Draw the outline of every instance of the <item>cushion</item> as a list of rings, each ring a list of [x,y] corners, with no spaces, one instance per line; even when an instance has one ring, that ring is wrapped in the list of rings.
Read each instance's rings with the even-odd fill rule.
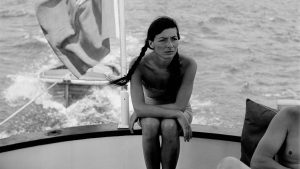
[[[274,116],[277,112],[277,110],[276,110],[255,102],[247,98],[246,103],[246,111],[243,128],[241,138],[241,156],[240,160],[247,165],[250,166],[250,162],[253,154],[256,148],[258,143],[264,134],[270,122]]]

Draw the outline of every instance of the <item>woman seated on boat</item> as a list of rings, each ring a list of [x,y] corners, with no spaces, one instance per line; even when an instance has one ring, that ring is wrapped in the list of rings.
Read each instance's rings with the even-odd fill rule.
[[[148,169],[159,169],[161,164],[163,169],[175,169],[178,161],[180,146],[179,134],[183,130],[184,141],[189,141],[192,136],[192,131],[190,126],[192,119],[192,110],[189,102],[193,87],[193,82],[195,77],[197,66],[195,60],[178,53],[178,48],[180,36],[178,27],[176,23],[172,18],[164,16],[158,18],[152,22],[148,30],[146,39],[139,56],[132,61],[130,70],[125,77],[112,81],[111,84],[124,85],[130,80],[131,95],[134,111],[130,119],[130,129],[132,132],[134,123],[138,121],[142,128],[142,142],[145,162]],[[149,54],[145,54],[148,48],[152,50]],[[160,133],[162,138],[162,144],[160,144],[159,137]]]
[[[250,164],[252,169],[300,169],[300,106],[286,108],[278,112],[272,120],[266,132],[260,141],[254,153]],[[222,160],[217,169],[249,169],[249,167],[237,159],[233,157],[227,157]],[[274,161],[274,157],[276,157]]]

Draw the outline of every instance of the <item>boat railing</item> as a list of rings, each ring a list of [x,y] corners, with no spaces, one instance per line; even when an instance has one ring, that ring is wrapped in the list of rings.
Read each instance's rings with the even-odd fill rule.
[[[42,92],[41,92],[36,95],[28,102],[12,114],[0,123],[0,126],[7,122],[8,121],[23,110],[32,103],[38,98],[47,92],[57,84],[59,82],[55,82],[57,83],[54,83],[47,88],[47,89]]]

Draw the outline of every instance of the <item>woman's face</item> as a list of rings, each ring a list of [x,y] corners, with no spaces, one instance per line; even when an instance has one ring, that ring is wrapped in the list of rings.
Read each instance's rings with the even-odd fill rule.
[[[153,48],[154,52],[158,54],[160,56],[165,59],[173,58],[177,51],[178,47],[178,42],[177,29],[175,28],[168,28],[163,31],[155,36],[154,40],[149,42],[150,47]]]

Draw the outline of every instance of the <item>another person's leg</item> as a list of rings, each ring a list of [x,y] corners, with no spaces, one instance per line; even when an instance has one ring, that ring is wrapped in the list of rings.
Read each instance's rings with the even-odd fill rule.
[[[147,169],[159,169],[160,167],[160,144],[159,140],[160,128],[160,120],[155,118],[143,118],[139,121],[141,122],[142,130],[142,142],[144,157]]]
[[[250,169],[250,168],[238,159],[234,157],[232,157],[228,156],[230,157],[225,157],[219,164],[217,167],[217,169]]]
[[[178,127],[179,127],[175,119],[163,119],[161,122],[162,145],[161,149],[161,153],[162,169],[175,169],[176,167],[179,155],[180,148],[179,131]]]

